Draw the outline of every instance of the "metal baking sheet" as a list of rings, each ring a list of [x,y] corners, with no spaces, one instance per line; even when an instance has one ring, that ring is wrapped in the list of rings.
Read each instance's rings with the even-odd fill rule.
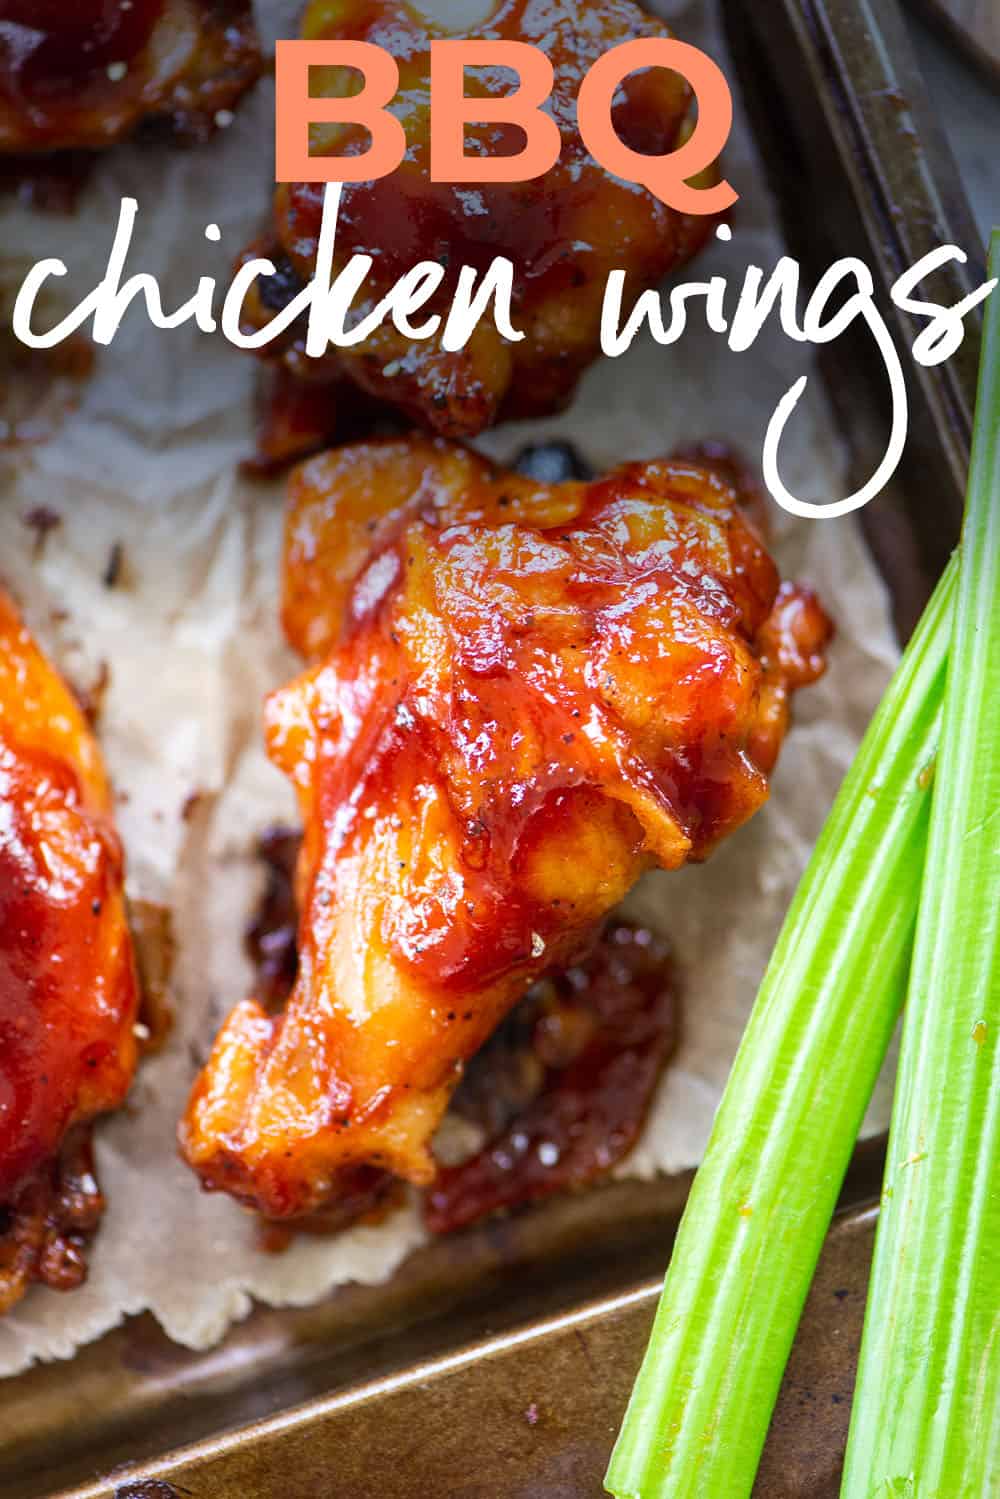
[[[654,1308],[659,1279],[690,1182],[678,1177],[653,1184],[617,1183],[422,1249],[386,1287],[347,1289],[309,1311],[258,1311],[215,1352],[193,1355],[170,1344],[149,1318],[132,1321],[67,1364],[43,1365],[4,1385],[0,1405],[0,1493],[7,1499],[98,1496],[121,1499],[298,1499],[425,1494],[453,1498],[596,1496]],[[887,284],[928,248],[951,240],[971,250],[977,243],[952,164],[928,108],[894,0],[728,0],[726,25],[794,251],[809,268],[858,252]],[[835,1495],[860,1328],[881,1161],[879,1147],[862,1150],[845,1190],[781,1399],[757,1489],[771,1499]],[[975,339],[943,370],[913,372],[914,438],[897,484],[866,516],[872,543],[891,585],[902,630],[910,626],[945,555],[956,539],[973,406]],[[831,356],[824,373],[860,473],[881,452],[883,382],[867,344]],[[956,301],[980,275],[975,262],[944,276]]]

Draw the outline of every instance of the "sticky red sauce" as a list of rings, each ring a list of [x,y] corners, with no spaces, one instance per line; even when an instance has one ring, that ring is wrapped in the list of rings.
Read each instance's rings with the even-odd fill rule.
[[[130,64],[146,46],[165,8],[164,0],[59,0],[5,0],[0,11],[0,90],[12,98],[20,99],[26,106],[44,108],[46,101],[64,95],[100,69]]]
[[[32,191],[23,158],[42,153],[58,157],[58,168],[41,167],[39,194],[63,175],[67,186],[84,179],[87,153],[102,149],[140,129],[155,128],[175,138],[202,140],[217,128],[219,110],[230,110],[260,75],[262,62],[250,0],[79,0],[5,0],[0,11],[0,153],[18,159],[7,179],[27,194]]]
[[[0,592],[0,1203],[6,1224],[0,1240],[0,1302],[11,1305],[32,1277],[67,1289],[86,1271],[81,1246],[100,1215],[100,1195],[88,1163],[89,1126],[97,1116],[123,1104],[136,1064],[137,979],[125,911],[122,849],[111,822],[109,793],[94,738],[71,692],[31,640],[7,596]]]
[[[375,253],[387,280],[394,279],[424,258],[442,261],[485,269],[497,254],[510,254],[529,288],[526,297],[571,291],[620,226],[617,215],[626,215],[634,236],[617,244],[634,256],[643,251],[657,267],[671,260],[682,236],[667,227],[682,221],[644,189],[613,183],[589,155],[576,125],[576,99],[589,68],[611,47],[640,35],[663,36],[667,31],[630,0],[605,0],[574,25],[562,0],[503,0],[487,26],[476,30],[477,39],[509,38],[543,47],[557,71],[552,108],[563,137],[563,158],[553,173],[533,183],[492,184],[485,190],[430,182],[430,45],[440,31],[399,0],[358,0],[330,7],[327,0],[313,0],[303,24],[312,36],[348,37],[381,46],[398,60],[402,79],[396,110],[407,132],[409,151],[402,169],[376,184],[347,185],[340,225],[354,253]],[[672,150],[692,100],[689,90],[676,74],[635,74],[623,83],[614,114],[619,136],[634,149],[654,155]],[[319,233],[323,185],[297,183],[288,194],[285,245],[296,261],[312,258]],[[523,133],[512,126],[470,124],[466,136],[491,156],[515,155],[523,146]],[[483,75],[484,92],[503,93],[511,84],[495,68]],[[351,127],[345,151],[368,144],[360,127]],[[607,218],[602,227],[592,213],[603,197]],[[580,230],[585,222],[591,235],[580,245]]]
[[[831,626],[813,596],[786,588],[727,477],[702,465],[672,459],[629,465],[598,481],[544,482],[499,469],[469,451],[442,442],[413,438],[336,449],[299,469],[291,482],[283,615],[288,640],[316,665],[268,701],[267,740],[271,757],[297,787],[306,834],[295,883],[302,902],[298,972],[289,1002],[278,1017],[252,999],[233,1009],[191,1094],[181,1145],[209,1188],[228,1190],[273,1218],[309,1216],[337,1196],[344,1171],[372,1165],[424,1187],[435,1178],[428,1147],[462,1070],[535,981],[572,963],[643,872],[703,858],[761,807],[784,735],[792,690],[821,670]]]
[[[382,925],[396,955],[431,985],[446,988],[482,984],[506,968],[531,960],[533,941],[555,942],[575,917],[570,909],[534,894],[527,873],[535,858],[568,826],[606,824],[640,849],[644,832],[627,807],[645,806],[647,843],[654,843],[660,821],[679,827],[700,859],[759,807],[785,730],[789,692],[811,678],[803,647],[818,675],[829,636],[827,619],[809,593],[793,586],[781,594],[774,564],[736,508],[727,482],[694,465],[676,461],[628,468],[576,491],[567,525],[503,526],[504,500],[513,513],[530,484],[470,465],[459,513],[405,515],[368,574],[386,579],[368,607],[357,594],[336,669],[336,710],[346,722],[364,724],[381,714],[378,734],[360,733],[353,749],[321,763],[316,787],[318,816],[325,826],[343,825],[345,846],[387,817],[438,799],[461,830],[462,854],[448,897],[410,861],[391,874],[402,895]],[[410,618],[423,608],[441,617],[449,639],[447,670],[425,672],[422,691],[404,686],[413,675]],[[604,789],[624,781],[627,788],[614,809],[604,800]],[[761,633],[768,647],[763,674],[751,646]],[[647,731],[645,703],[663,705]],[[496,506],[493,532],[476,523]],[[385,711],[397,683],[398,710]]]
[[[690,259],[712,232],[714,220],[675,214],[646,189],[613,178],[588,155],[577,125],[576,102],[582,80],[594,63],[614,45],[643,36],[668,37],[669,31],[630,0],[610,0],[578,10],[555,0],[503,0],[476,39],[509,39],[542,47],[556,69],[551,109],[562,135],[561,161],[541,179],[511,184],[453,185],[431,180],[431,45],[447,33],[400,0],[312,0],[303,17],[303,36],[365,42],[387,49],[399,63],[400,88],[394,108],[410,143],[402,167],[378,182],[345,186],[337,229],[335,271],[354,255],[372,255],[372,271],[356,302],[357,313],[369,313],[402,275],[423,260],[441,264],[445,277],[426,311],[448,316],[463,266],[482,272],[501,256],[515,268],[513,322],[528,334],[523,344],[506,343],[486,319],[463,350],[444,351],[439,336],[420,344],[384,327],[353,352],[334,350],[319,361],[307,356],[302,319],[265,350],[264,358],[282,360],[294,375],[334,385],[338,376],[406,413],[426,428],[451,437],[469,437],[501,418],[538,416],[563,407],[598,348],[607,275],[617,268],[627,272],[627,302]],[[305,182],[280,186],[276,194],[273,241],[266,249],[279,271],[250,295],[246,308],[247,327],[262,327],[311,278],[315,269],[324,198],[323,185]],[[693,96],[679,75],[652,68],[623,82],[615,109],[615,123],[624,141],[645,153],[668,154],[685,135]],[[465,135],[484,154],[503,157],[520,151],[524,134],[514,127],[470,122]],[[362,127],[348,125],[330,149],[346,156],[367,148],[369,136]],[[512,80],[495,69],[482,82],[485,93],[502,94]]]
[[[108,912],[121,897],[121,851],[110,830],[86,818],[73,770],[42,752],[15,757],[0,737],[0,1099],[0,1202],[56,1153],[62,1134],[78,1112],[81,1097],[108,1087],[120,1096],[128,1082],[119,1074],[123,1019],[135,1009],[134,970],[108,943]]]

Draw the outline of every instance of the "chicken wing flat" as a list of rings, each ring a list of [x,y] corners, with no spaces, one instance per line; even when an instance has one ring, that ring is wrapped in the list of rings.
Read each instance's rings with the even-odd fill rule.
[[[112,825],[110,796],[97,745],[73,696],[30,637],[7,596],[0,592],[0,1215],[0,1311],[16,1302],[33,1279],[64,1290],[78,1284],[85,1274],[84,1241],[96,1227],[103,1204],[89,1164],[89,1126],[97,1116],[122,1105],[136,1065],[137,985],[125,910],[122,851]]]
[[[355,349],[336,350],[317,360],[305,355],[305,326],[295,325],[265,350],[299,378],[328,385],[328,437],[336,430],[337,379],[398,408],[421,426],[453,438],[474,436],[500,419],[540,415],[562,407],[599,351],[601,310],[608,274],[625,269],[632,299],[689,259],[715,226],[711,219],[685,217],[664,206],[650,191],[612,178],[586,152],[577,124],[576,101],[581,80],[606,50],[629,39],[670,35],[632,0],[502,0],[477,38],[525,41],[542,47],[557,72],[551,107],[564,139],[561,162],[536,181],[471,188],[430,182],[430,44],[444,35],[403,0],[310,0],[301,28],[304,38],[358,40],[381,45],[400,62],[399,113],[411,147],[401,168],[382,181],[345,187],[337,233],[335,272],[357,253],[375,258],[366,293],[355,304],[366,315],[402,275],[423,259],[439,262],[449,271],[433,310],[447,312],[463,265],[485,271],[497,256],[509,257],[516,270],[515,326],[527,335],[522,343],[507,343],[485,319],[464,351],[448,353],[437,339],[413,344],[389,324]],[[285,184],[276,191],[274,234],[251,251],[271,258],[278,270],[247,303],[247,327],[262,327],[311,279],[315,270],[324,190],[317,184]],[[620,136],[636,149],[654,155],[672,151],[690,130],[693,97],[680,76],[653,68],[624,82],[614,116]],[[470,124],[465,133],[471,147],[496,156],[520,150],[523,138],[516,128]],[[323,127],[322,144],[341,155],[368,143],[360,127]],[[469,74],[468,90],[496,91],[499,81]],[[324,87],[331,93],[342,91],[344,81],[328,69]]]
[[[200,140],[213,132],[222,111],[230,110],[261,73],[262,59],[253,23],[251,0],[0,0],[0,152],[27,155],[40,152],[87,151],[106,147],[144,126],[158,126],[181,138]]]
[[[284,622],[289,639],[314,666],[268,702],[269,754],[296,786],[306,831],[297,876],[301,916],[298,977],[283,1015],[250,1000],[233,1011],[194,1090],[181,1131],[183,1153],[209,1188],[225,1189],[273,1219],[313,1213],[352,1189],[358,1174],[378,1167],[425,1186],[437,1172],[428,1146],[466,1063],[540,975],[569,966],[642,872],[702,858],[761,806],[786,728],[790,693],[821,674],[830,625],[811,593],[782,585],[724,470],[685,460],[632,464],[599,481],[548,485],[500,470],[439,438],[375,442],[326,454],[293,474],[285,560]]]

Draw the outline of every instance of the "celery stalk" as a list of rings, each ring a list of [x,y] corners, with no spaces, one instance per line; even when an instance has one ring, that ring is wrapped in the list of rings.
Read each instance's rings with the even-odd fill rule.
[[[842,1494],[848,1499],[903,1495],[919,1499],[973,1499],[1000,1494],[1000,294],[989,305],[955,621],[927,857],[866,1327]],[[992,275],[1000,275],[1000,230],[994,237]]]
[[[831,813],[788,915],[742,1043],[681,1225],[652,1336],[606,1479],[608,1491],[623,1499],[743,1499],[750,1494],[768,1425],[800,1314],[852,1151],[903,1002],[926,847],[933,764],[937,753],[957,572],[953,559],[881,705]]]

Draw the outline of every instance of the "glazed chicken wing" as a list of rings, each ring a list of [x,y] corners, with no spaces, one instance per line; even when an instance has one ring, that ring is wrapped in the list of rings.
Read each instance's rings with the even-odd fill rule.
[[[28,635],[9,599],[0,591],[0,1214],[0,1310],[7,1310],[35,1278],[60,1289],[77,1285],[84,1276],[83,1244],[100,1217],[101,1201],[88,1161],[89,1125],[99,1115],[120,1106],[127,1093],[136,1063],[137,985],[124,903],[122,853],[112,825],[109,793],[97,745],[73,696]]]
[[[536,979],[571,962],[644,870],[701,859],[761,806],[786,727],[790,692],[822,672],[829,623],[809,592],[784,587],[724,471],[683,460],[628,465],[602,481],[549,485],[498,470],[468,451],[434,439],[346,448],[313,461],[293,475],[285,567],[284,621],[290,641],[315,665],[268,704],[267,735],[271,756],[296,786],[306,830],[298,873],[301,917],[298,978],[283,1016],[247,1001],[232,1013],[194,1090],[182,1129],[183,1152],[204,1181],[279,1219],[313,1212],[355,1187],[360,1172],[379,1167],[420,1185],[435,1179],[430,1142],[466,1063]]]
[[[336,240],[335,271],[357,253],[375,257],[367,288],[355,306],[367,315],[400,276],[422,260],[439,261],[449,271],[435,307],[447,313],[463,265],[485,271],[498,255],[515,264],[514,326],[527,335],[521,344],[506,343],[486,318],[464,351],[446,353],[438,340],[413,343],[388,324],[356,349],[334,350],[318,361],[305,355],[305,327],[294,326],[264,351],[296,376],[319,386],[330,408],[324,431],[332,436],[340,407],[349,421],[359,391],[396,406],[419,424],[449,437],[473,436],[500,419],[549,413],[567,403],[583,371],[599,352],[601,308],[611,270],[624,269],[632,298],[687,261],[715,226],[711,219],[679,216],[646,190],[614,179],[588,156],[577,127],[576,100],[582,78],[608,49],[630,39],[670,34],[631,0],[500,0],[489,24],[476,31],[477,38],[525,41],[542,47],[557,70],[552,109],[564,139],[561,162],[538,181],[471,188],[430,182],[430,43],[448,32],[427,22],[404,0],[310,0],[301,28],[304,38],[361,40],[387,48],[400,63],[401,87],[397,109],[411,146],[401,168],[379,182],[345,186]],[[298,293],[315,271],[324,189],[318,184],[292,184],[277,189],[274,234],[250,252],[268,256],[278,268],[247,303],[247,327],[263,326]],[[621,87],[615,124],[626,143],[647,154],[669,153],[691,128],[692,95],[680,76],[656,69],[631,76]],[[524,137],[514,128],[471,124],[466,139],[492,156],[520,150]],[[315,401],[307,417],[292,419],[293,432],[268,433],[275,447],[263,456],[287,457],[290,434],[302,444],[320,438]],[[313,127],[320,142],[339,155],[368,144],[360,127]],[[469,73],[468,91],[497,92],[502,80]],[[344,85],[329,69],[324,86],[333,94]],[[282,407],[296,409],[283,388]]]
[[[132,133],[141,125],[160,125],[182,138],[204,139],[261,73],[262,59],[253,24],[251,0],[0,0],[0,152],[23,154],[100,149]]]

